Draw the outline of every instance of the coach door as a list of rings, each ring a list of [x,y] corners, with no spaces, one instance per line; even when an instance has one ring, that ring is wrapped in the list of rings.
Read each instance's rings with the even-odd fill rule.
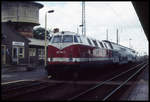
[[[1,45],[1,62],[2,64],[6,64],[6,46],[5,45]]]

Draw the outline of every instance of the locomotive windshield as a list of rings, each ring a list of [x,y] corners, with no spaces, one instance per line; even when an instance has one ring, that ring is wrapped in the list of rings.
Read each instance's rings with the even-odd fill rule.
[[[73,36],[71,35],[64,35],[63,38],[62,42],[65,43],[69,43],[67,42],[72,43],[73,41]]]
[[[78,42],[82,43],[81,38],[79,36],[67,35],[55,35],[57,36],[53,36],[52,41],[52,43],[74,43],[72,42],[80,43]],[[73,37],[74,37],[75,38],[73,38]],[[74,39],[74,42],[73,40]]]
[[[54,36],[52,42],[53,43],[60,43],[61,41],[61,37],[63,36],[57,35],[59,36]]]

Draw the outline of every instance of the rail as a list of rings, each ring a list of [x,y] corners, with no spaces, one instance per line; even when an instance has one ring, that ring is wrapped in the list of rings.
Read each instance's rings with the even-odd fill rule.
[[[99,83],[96,85],[88,89],[87,90],[80,93],[68,99],[68,101],[74,100],[75,99],[89,92],[90,92],[95,89],[99,87],[112,80],[119,77],[119,76],[123,76],[121,75],[125,74],[130,71],[139,67],[140,66],[144,65],[145,62],[142,63],[137,65],[132,68],[117,75],[109,79]],[[114,94],[112,93],[111,93],[102,100],[106,100],[109,96],[110,98],[110,95]],[[123,86],[126,82],[126,80],[123,84]],[[115,92],[117,90],[116,88]],[[122,84],[120,85],[122,86]],[[139,71],[140,71],[140,70],[139,69]]]
[[[145,68],[146,64],[137,71],[130,77],[119,86],[116,88],[109,94],[102,100],[104,101],[106,100],[111,96],[117,91],[124,85],[131,79],[144,68]]]

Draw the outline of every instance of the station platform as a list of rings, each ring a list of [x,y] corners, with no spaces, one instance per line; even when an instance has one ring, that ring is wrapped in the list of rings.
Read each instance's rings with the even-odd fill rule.
[[[120,100],[135,101],[148,101],[149,99],[149,67],[145,69],[144,70],[138,77],[138,82],[135,82],[134,85],[133,84],[131,88],[129,88],[129,89],[123,96]]]

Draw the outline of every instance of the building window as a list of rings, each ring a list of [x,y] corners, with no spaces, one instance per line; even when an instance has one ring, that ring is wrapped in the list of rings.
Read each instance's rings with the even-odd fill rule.
[[[24,58],[24,47],[19,47],[19,54],[18,52],[19,58]]]
[[[43,48],[39,49],[38,48],[38,53],[39,59],[44,59],[45,57],[45,52]]]
[[[29,56],[36,56],[36,48],[29,48]]]

